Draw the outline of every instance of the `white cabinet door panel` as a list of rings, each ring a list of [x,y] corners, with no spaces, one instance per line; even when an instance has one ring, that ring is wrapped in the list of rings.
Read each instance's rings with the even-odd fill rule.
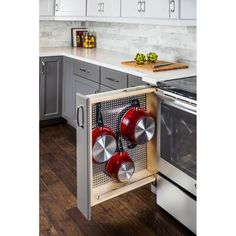
[[[124,17],[134,17],[153,18],[169,18],[169,0],[145,0],[141,1],[135,0],[122,0],[121,3],[121,16]]]
[[[101,7],[100,3],[101,5],[101,0],[87,0],[87,16],[101,16]]]
[[[120,15],[120,0],[104,0],[104,5],[103,9],[104,11],[102,12],[102,16],[111,17],[119,17]]]
[[[86,4],[86,0],[56,0],[55,9],[55,15],[58,16],[85,16]]]
[[[196,0],[181,0],[180,9],[180,18],[183,19],[196,19]]]
[[[169,18],[169,0],[145,0],[147,1],[142,1],[142,11],[144,11],[144,17],[149,18]]]
[[[53,16],[54,14],[54,0],[40,0],[39,4],[40,12],[40,16]]]
[[[120,0],[88,0],[87,3],[87,16],[96,16],[113,17],[119,17],[120,15]]]
[[[142,16],[141,9],[141,4],[140,6],[141,1],[137,0],[121,0],[121,16],[124,17],[138,17]]]

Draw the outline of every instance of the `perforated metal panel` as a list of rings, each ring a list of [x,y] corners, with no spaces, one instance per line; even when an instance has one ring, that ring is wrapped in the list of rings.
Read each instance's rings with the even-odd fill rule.
[[[112,128],[114,132],[116,132],[117,126],[118,117],[119,113],[123,111],[126,107],[130,105],[131,100],[135,99],[139,99],[140,106],[146,110],[146,94],[143,95],[135,96],[103,102],[101,104],[101,109],[103,117],[104,125]],[[125,152],[126,150],[134,162],[135,166],[135,170],[136,172],[147,168],[147,144],[142,145],[138,145],[132,149],[127,149],[128,142],[122,138],[123,145]],[[104,173],[106,164],[99,164],[93,163],[93,187],[97,187],[105,184],[109,182],[113,181],[108,175]],[[93,127],[96,127],[96,104],[92,104],[92,119]]]

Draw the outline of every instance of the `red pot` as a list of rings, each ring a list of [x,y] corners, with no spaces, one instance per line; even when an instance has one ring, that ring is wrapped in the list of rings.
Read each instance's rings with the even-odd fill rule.
[[[114,179],[121,182],[124,182],[130,179],[132,176],[135,170],[135,168],[134,164],[132,160],[129,156],[127,152],[123,151],[124,152],[116,152],[112,157],[107,163],[106,170],[108,175],[112,177]]]
[[[114,133],[110,128],[104,126],[102,127],[98,127],[93,129],[92,134],[92,144],[93,160],[98,163],[103,163],[109,160],[115,152],[117,148],[117,144],[116,137]]]
[[[124,114],[121,120],[120,125],[120,131],[122,136],[128,141],[134,144],[142,144],[146,143],[152,139],[155,133],[155,121],[153,117],[148,113],[143,110],[142,108],[138,107],[132,107]]]

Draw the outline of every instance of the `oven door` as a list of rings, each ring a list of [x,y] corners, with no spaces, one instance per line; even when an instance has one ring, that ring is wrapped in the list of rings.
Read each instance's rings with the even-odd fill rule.
[[[160,92],[158,92],[159,101],[158,124],[158,132],[159,138],[158,147],[158,171],[186,190],[196,196],[196,107],[190,104]]]

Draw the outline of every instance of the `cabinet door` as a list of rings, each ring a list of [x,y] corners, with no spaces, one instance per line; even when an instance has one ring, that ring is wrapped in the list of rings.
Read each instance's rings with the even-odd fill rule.
[[[40,120],[45,120],[53,118],[57,118],[61,116],[62,98],[62,77],[61,73],[62,71],[61,66],[62,58],[60,57],[44,57],[46,58],[41,58],[40,62],[40,73],[41,71],[40,80]]]
[[[101,4],[102,1],[100,0],[87,0],[87,16],[101,16],[102,5]]]
[[[78,76],[73,75],[73,111],[73,123],[76,124],[76,94],[78,93],[84,95],[88,95],[97,93],[99,90],[99,84],[86,79]]]
[[[146,144],[142,145],[139,145],[133,149],[127,149],[127,143],[123,143],[125,149],[133,160],[135,165],[135,172],[130,180],[124,183],[114,181],[104,173],[106,164],[97,164],[92,161],[92,130],[96,125],[96,104],[100,102],[103,116],[104,124],[109,127],[115,130],[117,126],[116,122],[117,114],[121,109],[130,104],[130,101],[135,98],[139,99],[141,106],[145,108],[146,111],[151,113],[155,118],[157,111],[157,97],[155,93],[156,89],[148,86],[141,86],[134,88],[128,88],[121,90],[116,90],[85,96],[81,94],[77,93],[76,100],[77,152],[77,207],[87,219],[91,219],[91,207],[132,190],[140,187],[155,181],[157,170],[157,162],[156,137]]]
[[[108,0],[103,0],[102,9],[102,16],[111,17],[120,17],[120,0],[112,0],[114,1]]]
[[[55,16],[85,16],[86,8],[86,0],[55,0]]]
[[[128,87],[134,87],[142,85],[147,85],[147,83],[143,81],[142,82],[142,78],[137,76],[131,75],[129,73],[128,78]]]
[[[183,19],[196,19],[196,0],[181,0],[180,9],[180,18]]]
[[[112,91],[115,90],[111,88],[103,85],[100,85],[99,93],[100,92],[105,92]]]
[[[64,57],[63,60],[63,85],[62,104],[62,115],[67,121],[72,122],[73,120],[73,104],[72,100],[73,96],[73,92],[72,73],[72,61],[70,58]]]
[[[121,5],[121,16],[126,17],[135,17],[154,18],[169,18],[169,0],[147,0],[143,1],[133,0],[122,0]]]
[[[41,16],[53,16],[54,14],[54,0],[40,0],[39,5],[40,11],[39,9],[40,15]]]
[[[121,16],[124,17],[138,17],[142,16],[141,7],[141,1],[137,0],[121,0]]]
[[[120,0],[88,0],[87,3],[87,16],[97,16],[114,17],[119,17],[120,15]]]
[[[163,18],[168,19],[169,17],[169,0],[144,0],[146,1],[142,1],[141,10],[142,8],[143,16],[146,18]]]

